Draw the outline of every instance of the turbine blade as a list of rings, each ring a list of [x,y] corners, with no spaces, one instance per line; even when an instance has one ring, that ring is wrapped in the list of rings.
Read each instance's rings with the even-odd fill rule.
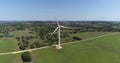
[[[71,27],[61,26],[60,24],[60,27],[65,28],[69,28]]]
[[[50,37],[57,31],[58,27],[57,27],[50,36]]]
[[[55,17],[57,25],[59,26],[59,23],[56,17]]]
[[[65,28],[74,29],[81,29],[78,27],[70,27],[62,26],[60,25],[61,28]]]
[[[58,19],[57,21],[57,25],[59,25]]]

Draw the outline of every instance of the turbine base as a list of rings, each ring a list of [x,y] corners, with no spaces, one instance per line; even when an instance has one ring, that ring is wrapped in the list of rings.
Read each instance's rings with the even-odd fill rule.
[[[62,49],[62,47],[58,45],[56,45],[56,49]]]

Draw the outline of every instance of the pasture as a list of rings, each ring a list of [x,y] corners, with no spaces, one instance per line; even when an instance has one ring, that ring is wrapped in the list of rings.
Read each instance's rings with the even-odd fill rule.
[[[113,35],[112,35],[99,38],[83,42],[71,44],[65,45],[63,45],[63,49],[59,50],[57,50],[53,47],[49,48],[36,51],[32,52],[33,56],[35,57],[33,61],[35,62],[33,63],[120,63],[120,59],[119,61],[120,55],[119,56],[120,50],[120,34],[118,33]]]
[[[71,44],[63,45],[63,49],[59,50],[55,49],[55,47],[52,47],[31,52],[32,58],[33,58],[31,63],[118,63],[120,62],[119,58],[120,58],[119,52],[120,54],[120,38],[119,40],[120,34],[118,33],[111,35],[98,38],[95,39],[82,42],[75,43]],[[15,42],[14,38],[1,38],[0,45],[0,51],[3,52],[15,51],[17,50],[17,46]],[[24,63],[21,60],[20,56],[21,56],[20,54],[17,54],[13,55],[1,55],[0,57],[0,61],[3,63]],[[100,36],[105,34],[109,34],[111,32],[86,32],[84,33],[72,34],[76,36],[81,36],[83,40],[89,38]],[[6,48],[5,50],[3,49]],[[6,39],[8,40],[5,40]]]

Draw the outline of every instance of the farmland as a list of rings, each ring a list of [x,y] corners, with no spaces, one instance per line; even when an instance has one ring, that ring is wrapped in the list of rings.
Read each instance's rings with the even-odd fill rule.
[[[93,23],[91,22],[60,22],[61,25],[65,25],[69,27],[73,26],[73,29],[61,29],[61,44],[68,43],[64,45],[62,45],[63,49],[57,50],[55,46],[51,46],[54,45],[56,45],[58,43],[57,32],[50,37],[56,26],[56,23],[54,22],[19,22],[14,23],[10,22],[13,24],[5,23],[7,24],[0,24],[0,47],[0,61],[3,63],[8,63],[6,60],[7,59],[9,60],[9,63],[19,63],[23,63],[24,62],[22,58],[23,52],[17,53],[20,51],[35,49],[35,51],[31,51],[29,55],[23,55],[25,56],[29,56],[28,58],[32,57],[31,58],[32,60],[26,63],[29,63],[70,63],[101,63],[98,61],[101,61],[103,63],[111,62],[112,63],[117,62],[119,63],[119,60],[117,60],[119,56],[119,54],[118,56],[120,46],[119,48],[120,42],[119,44],[120,39],[119,38],[120,34],[119,33],[120,29],[118,28],[120,24],[118,22],[116,26],[115,25],[117,23],[109,22],[100,22],[100,26],[98,21]],[[6,54],[2,55],[2,53],[10,53],[8,52],[12,52],[14,53]],[[47,47],[45,46],[50,46],[52,47],[42,48],[43,47]],[[108,34],[112,34],[113,35],[108,35]],[[42,49],[39,49],[40,47]],[[116,27],[115,29],[114,26]],[[102,36],[105,35],[107,36]],[[95,39],[90,39],[93,38]],[[113,59],[115,60],[110,60]],[[35,48],[39,48],[37,49]],[[85,25],[82,25],[83,24]],[[114,33],[116,34],[113,34]],[[88,40],[89,39],[91,40]]]
[[[105,63],[109,62],[110,63],[117,62],[119,63],[119,59],[118,58],[120,57],[119,54],[119,48],[120,50],[119,44],[120,46],[119,40],[120,40],[119,38],[120,34],[118,33],[116,34],[115,34],[108,36],[103,37],[91,40],[90,40],[83,42],[71,44],[63,45],[63,49],[59,50],[56,50],[55,47],[52,47],[48,48],[35,51],[32,51],[31,54],[34,59],[29,63],[49,63],[47,62],[54,63],[62,63],[60,62],[65,63],[74,63],[72,62],[78,63],[82,62],[83,63],[97,63],[95,62],[100,63]],[[20,57],[20,54],[16,54],[14,55],[4,55],[0,56],[0,58],[3,63],[7,63],[6,59],[4,58],[8,58],[10,60],[9,63],[15,63],[17,62],[22,63],[22,61]],[[94,34],[97,32],[85,32],[87,33],[82,33],[78,35],[82,35],[86,34],[87,35],[83,37],[86,37]],[[97,33],[99,37],[100,36],[103,34],[109,34],[109,32],[104,32],[106,33],[101,32],[103,33]],[[91,38],[93,37],[88,37]],[[113,60],[110,59],[115,59]]]
[[[17,46],[16,47],[17,42],[16,44],[15,39],[11,38],[0,38],[0,54],[2,52],[6,52],[15,51],[18,49],[16,48]]]
[[[120,41],[119,37],[120,35],[119,33],[116,34],[104,37],[98,38],[96,39],[83,42],[77,43],[66,45],[64,45],[62,50],[57,50],[53,48],[55,47],[47,48],[49,49],[44,49],[32,52],[36,57],[35,61],[34,59],[35,63],[49,63],[47,62],[54,63],[119,63],[120,61],[119,59],[120,55],[119,56],[120,50],[119,52],[120,46],[119,47],[120,43],[119,41]]]
[[[68,0],[0,0],[0,63],[120,63],[120,6],[120,0]]]

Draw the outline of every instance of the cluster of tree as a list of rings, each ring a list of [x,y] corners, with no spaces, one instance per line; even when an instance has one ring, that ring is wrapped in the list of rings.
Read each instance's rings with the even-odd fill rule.
[[[24,50],[28,47],[30,43],[29,40],[33,39],[35,37],[31,36],[28,36],[24,37],[26,36],[22,36],[20,37],[16,37],[16,41],[17,40],[20,42],[18,44],[20,49],[23,50]]]
[[[34,43],[30,44],[30,49],[37,48],[41,47],[40,42],[36,41],[38,42],[32,42]]]
[[[32,61],[32,56],[31,58],[30,52],[25,52],[21,54],[21,58],[23,61],[24,62],[28,62]]]
[[[104,21],[64,21],[60,22],[61,25],[65,25],[69,27],[78,27],[79,29],[80,30],[75,29],[75,32],[79,32],[77,31],[82,32],[88,32],[88,31],[92,32],[96,31],[101,32],[99,31],[103,31],[107,32],[105,31],[110,32],[116,32],[120,31],[120,22],[116,22]],[[29,30],[33,30],[33,31],[38,33],[41,37],[43,34],[39,34],[42,33],[45,33],[49,31],[49,32],[53,30],[57,25],[56,26],[56,22],[52,21],[47,22],[46,20],[45,22],[39,21],[33,21],[35,22],[31,21],[29,22],[11,22],[1,23],[0,26],[0,32],[2,33],[6,31],[11,31],[9,32],[14,31],[19,30],[17,31],[21,30],[20,31],[28,29]],[[39,31],[40,29],[44,31]],[[42,39],[44,39],[43,37]],[[45,28],[47,29],[44,29]]]

